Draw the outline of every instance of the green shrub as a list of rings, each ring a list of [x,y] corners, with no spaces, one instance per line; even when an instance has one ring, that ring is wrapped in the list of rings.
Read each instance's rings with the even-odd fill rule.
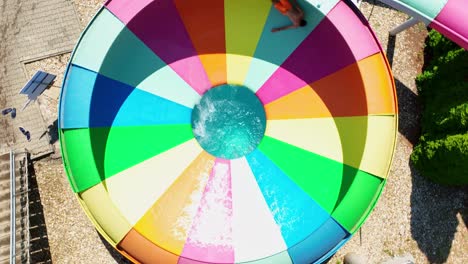
[[[427,39],[426,56],[430,61],[426,62],[426,69],[416,80],[420,99],[423,106],[423,110],[421,122],[422,128],[422,135],[418,144],[414,149],[411,158],[414,165],[425,176],[438,183],[450,185],[463,185],[468,184],[468,52],[445,38],[435,31],[431,31]]]
[[[427,39],[426,44],[426,46],[429,48],[425,51],[429,52],[429,56],[437,58],[441,57],[448,53],[449,51],[458,49],[460,48],[458,45],[446,38],[435,30],[431,30]]]
[[[423,175],[429,178],[434,182],[447,185],[463,185],[467,184],[468,162],[468,133],[461,135],[450,135],[442,139],[428,140],[422,137],[419,143],[414,149],[411,158],[412,161],[418,169],[422,171]]]

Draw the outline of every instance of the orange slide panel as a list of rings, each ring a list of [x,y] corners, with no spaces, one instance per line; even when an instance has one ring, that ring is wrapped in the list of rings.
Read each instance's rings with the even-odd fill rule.
[[[363,60],[358,63],[363,79],[367,101],[368,111],[370,115],[392,115],[397,113],[396,99],[394,93],[392,76],[388,72],[387,64],[384,56],[382,53],[378,53]]]
[[[393,92],[391,75],[388,72],[385,60],[382,53],[377,53],[358,62],[350,65],[301,89],[295,91],[265,106],[268,120],[277,119],[296,119],[330,117],[342,117],[376,115],[392,115],[396,113],[395,96]]]
[[[268,120],[307,118],[327,117],[331,117],[331,114],[327,107],[321,99],[310,86],[305,86],[305,87],[295,91],[277,100],[272,102],[265,106],[266,115]]]
[[[202,1],[190,0],[176,0],[175,4],[195,48],[201,59],[203,65],[212,85],[214,86],[226,83],[227,76],[226,69],[226,41],[225,37],[219,37],[225,35],[224,1],[214,0],[206,0]]]
[[[168,264],[178,264],[179,257],[162,249],[151,242],[145,238],[139,233],[136,230],[132,229],[118,245],[118,250],[123,251],[134,259],[141,263]]]
[[[200,59],[203,65],[209,79],[212,85],[215,86],[222,85],[227,83],[227,58],[226,54],[209,54],[207,55],[200,55]]]
[[[328,107],[334,117],[360,116],[371,115],[391,115],[396,113],[394,96],[392,86],[391,75],[389,75],[382,53],[377,53],[358,62],[348,66],[337,72],[311,84],[312,87],[322,99]]]
[[[214,164],[215,158],[206,152],[202,152],[182,174],[170,188],[165,193],[139,221],[133,228],[153,243],[180,255],[182,252],[187,238],[192,226],[192,222],[197,212],[197,205],[200,201],[195,198],[199,196],[201,198],[207,181],[212,168]],[[196,208],[192,213],[186,209],[191,207]],[[174,235],[174,230],[177,230],[177,236]]]

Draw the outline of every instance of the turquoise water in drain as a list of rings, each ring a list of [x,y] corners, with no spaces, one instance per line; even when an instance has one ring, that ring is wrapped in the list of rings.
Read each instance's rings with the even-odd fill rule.
[[[263,105],[252,91],[243,86],[231,85],[222,85],[211,89],[204,94],[199,103],[195,107],[192,113],[192,126],[193,132],[201,147],[214,156],[227,159],[235,159],[246,155],[255,150],[262,139],[264,135],[266,127],[266,117]]]

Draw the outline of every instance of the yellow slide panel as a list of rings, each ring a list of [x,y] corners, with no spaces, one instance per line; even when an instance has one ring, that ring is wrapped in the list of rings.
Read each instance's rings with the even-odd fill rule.
[[[152,206],[177,179],[184,171],[202,151],[195,139],[191,140],[176,147],[130,168],[106,180],[106,185],[111,198],[122,213],[132,226],[136,224]]]
[[[384,136],[390,134],[395,134],[396,128],[396,116],[365,116],[363,117],[321,118],[286,120],[270,120],[267,122],[266,135],[317,154],[346,164],[382,178],[387,176],[390,161],[392,156],[395,142],[394,136]],[[346,150],[350,157],[345,161],[343,161],[343,142],[351,143],[357,134],[361,135],[365,134],[365,144],[364,148],[359,146],[355,148],[347,144]],[[362,131],[360,124],[367,123],[367,130]],[[347,129],[342,129],[342,134],[338,129],[338,127]]]
[[[252,61],[252,57],[248,56],[230,54],[226,54],[227,58],[227,83],[232,84],[243,85],[246,79],[246,77],[248,73],[250,65]]]
[[[101,234],[107,234],[107,240],[112,243],[114,247],[119,243],[132,228],[132,227],[124,218],[111,200],[108,193],[103,184],[99,184],[77,195],[79,199],[88,216],[93,221],[94,225],[102,230]]]

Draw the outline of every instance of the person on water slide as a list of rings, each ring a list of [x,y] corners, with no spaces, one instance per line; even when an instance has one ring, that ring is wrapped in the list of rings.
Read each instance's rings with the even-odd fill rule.
[[[307,25],[306,19],[305,21],[304,18],[304,13],[295,0],[291,0],[291,2],[288,0],[272,0],[272,2],[275,8],[281,13],[286,16],[291,20],[293,24],[291,25],[271,29],[272,32],[276,32],[284,30],[291,29],[299,27],[303,27]]]

